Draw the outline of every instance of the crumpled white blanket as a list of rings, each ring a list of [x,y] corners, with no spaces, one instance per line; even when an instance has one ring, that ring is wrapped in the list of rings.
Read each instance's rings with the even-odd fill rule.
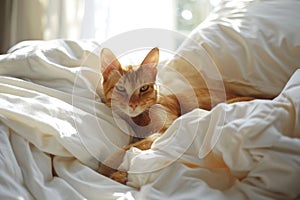
[[[110,110],[103,104],[99,102],[95,93],[95,86],[98,77],[92,69],[97,69],[99,57],[97,50],[99,51],[99,45],[94,42],[54,40],[46,42],[42,41],[21,43],[14,48],[10,54],[0,56],[0,121],[1,127],[0,132],[1,142],[0,149],[1,163],[0,180],[1,184],[0,191],[0,199],[116,199],[115,192],[129,192],[132,188],[118,184],[95,172],[98,167],[99,160],[107,156],[119,146],[127,144],[128,136],[121,132],[114,123]],[[52,173],[52,164],[58,176],[54,177]],[[87,83],[87,78],[95,78],[94,79]],[[54,155],[53,162],[49,154]]]
[[[155,193],[163,199],[172,196],[172,198],[180,197],[189,193],[186,197],[191,199],[199,197],[206,199],[294,199],[300,195],[300,101],[300,69],[294,74],[280,95],[273,100],[256,100],[249,102],[240,102],[232,105],[220,104],[210,112],[197,109],[181,117],[174,124],[153,146],[152,150],[142,152],[137,149],[131,149],[120,168],[131,171],[128,184],[137,187],[141,187],[142,193],[150,194]],[[189,168],[189,164],[194,168]]]
[[[128,186],[117,183],[97,173],[98,163],[128,141],[129,137],[117,127],[109,109],[99,101],[99,97],[95,93],[97,82],[99,78],[95,72],[99,67],[99,45],[94,42],[56,40],[51,41],[20,43],[8,55],[0,55],[0,199],[207,199],[296,199],[300,194],[300,70],[295,72],[280,95],[275,100],[257,100],[250,102],[242,102],[230,105],[220,104],[209,112],[197,109],[179,118],[162,137],[153,146],[149,151],[141,152],[133,148],[126,155],[121,167],[129,170]],[[53,174],[52,165],[58,175]]]

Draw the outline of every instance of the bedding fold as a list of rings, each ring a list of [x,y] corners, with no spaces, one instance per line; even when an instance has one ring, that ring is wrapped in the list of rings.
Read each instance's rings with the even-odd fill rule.
[[[196,109],[178,118],[160,139],[155,142],[150,150],[143,151],[133,148],[128,151],[120,168],[129,170],[127,187],[97,173],[98,164],[128,142],[130,137],[122,132],[115,122],[110,109],[101,102],[95,91],[100,78],[97,73],[99,58],[97,54],[100,46],[93,42],[81,42],[56,40],[52,41],[20,44],[11,50],[9,55],[0,56],[0,199],[7,199],[193,199],[200,197],[204,199],[295,199],[300,196],[299,186],[300,174],[300,93],[300,70],[296,71],[279,95],[273,100],[256,100],[249,102],[240,102],[228,105],[220,104],[210,111]]]
[[[144,152],[133,149],[128,154],[120,169],[129,170],[129,185],[139,188],[147,187],[147,183],[155,188],[159,187],[162,191],[169,190],[171,184],[180,182],[180,178],[185,178],[179,170],[175,173],[171,173],[167,176],[164,171],[170,171],[174,167],[180,165],[184,168],[193,167],[189,170],[197,170],[198,177],[191,180],[196,185],[201,180],[205,180],[211,188],[220,189],[220,185],[227,199],[261,199],[266,196],[273,199],[295,199],[299,195],[300,165],[300,143],[299,124],[300,108],[300,97],[298,92],[300,88],[300,69],[293,75],[279,96],[273,100],[255,100],[251,102],[241,102],[230,105],[226,104],[219,104],[210,112],[201,115],[202,110],[197,109],[179,118],[158,141],[157,140],[150,151]],[[203,172],[208,169],[223,178],[212,178],[206,180],[207,173]],[[163,185],[159,182],[154,182],[163,175],[165,180],[170,180]],[[172,188],[172,200],[177,198],[177,187]],[[187,138],[192,138],[189,143],[183,143]],[[191,198],[197,194],[191,194]],[[211,193],[213,199],[215,194]]]
[[[106,199],[116,199],[113,195],[114,191],[103,189],[110,185],[116,184],[94,171],[98,166],[100,161],[105,159],[109,154],[128,142],[129,136],[123,133],[116,125],[109,109],[101,102],[95,91],[100,78],[97,72],[99,56],[93,53],[100,47],[93,42],[81,42],[58,40],[53,41],[19,44],[8,55],[1,55],[0,62],[0,108],[1,136],[6,143],[0,148],[3,155],[0,176],[2,177],[0,191],[1,199],[13,198],[36,199],[63,199],[67,198],[76,199],[83,199],[90,197],[89,199],[97,199],[102,195],[108,194]],[[74,177],[73,182],[64,175],[62,167],[72,166],[73,160],[77,161],[89,175],[86,180],[81,183],[81,187],[87,187],[95,179],[99,181],[99,185],[95,185],[100,194],[90,193],[93,189],[82,191],[75,187],[76,173],[69,175]],[[52,168],[61,174],[58,178],[53,172]],[[62,160],[66,160],[64,165],[54,160]],[[9,148],[10,156],[5,155]]]

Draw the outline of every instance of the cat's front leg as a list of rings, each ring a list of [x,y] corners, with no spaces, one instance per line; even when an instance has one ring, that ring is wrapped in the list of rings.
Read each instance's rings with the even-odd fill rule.
[[[157,133],[153,134],[148,137],[134,143],[128,145],[122,148],[127,151],[128,150],[132,147],[138,148],[139,149],[143,151],[143,150],[147,150],[150,149],[154,141],[160,137],[161,135],[161,133]]]
[[[132,147],[138,148],[138,149],[142,150],[146,150],[150,149],[152,144],[161,134],[154,134],[150,136],[149,137],[142,140],[126,146],[122,148],[124,152],[128,150]],[[118,170],[120,171],[113,172],[109,177],[114,180],[120,183],[125,184],[126,184],[128,175],[129,174],[125,171]]]
[[[113,173],[110,175],[110,178],[122,184],[126,184],[128,175],[128,173],[124,171],[117,171]]]
[[[142,150],[146,150],[150,149],[153,142],[161,136],[161,135],[162,134],[158,133],[150,136],[149,137],[142,140],[126,146],[116,152],[102,163],[97,171],[101,174],[106,176],[120,183],[125,184],[126,184],[127,180],[128,173],[125,171],[118,170],[119,167],[123,161],[124,156],[127,150],[128,150],[132,147],[138,148],[138,149]]]
[[[112,174],[116,172],[123,160],[123,158],[126,152],[126,150],[122,149],[114,153],[110,156],[103,162],[101,164],[98,170],[97,170],[99,173],[108,177],[112,176]]]
[[[126,171],[123,171],[117,170],[122,162],[125,154],[126,152],[125,148],[128,149],[128,147],[124,147],[124,148],[116,152],[102,163],[97,171],[101,174],[110,178],[122,184],[126,184],[128,175]]]

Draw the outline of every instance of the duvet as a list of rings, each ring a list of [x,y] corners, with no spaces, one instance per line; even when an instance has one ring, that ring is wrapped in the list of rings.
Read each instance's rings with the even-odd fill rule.
[[[224,0],[216,10],[188,36],[191,42],[183,43],[177,53],[188,57],[205,76],[214,78],[215,74],[211,69],[216,67],[225,89],[241,95],[253,95],[258,99],[250,102],[240,102],[228,105],[223,103],[217,105],[210,111],[196,109],[178,118],[160,139],[155,142],[150,150],[144,151],[132,148],[126,153],[120,168],[129,171],[127,185],[120,184],[96,172],[100,162],[128,143],[130,138],[124,132],[128,127],[124,124],[116,124],[110,109],[102,103],[99,95],[99,55],[102,45],[95,41],[79,40],[24,41],[11,48],[8,53],[0,56],[0,199],[103,199],[136,200],[161,199],[300,199],[300,74],[299,1],[293,0],[278,1],[274,0],[262,1],[246,0],[234,1]],[[188,80],[198,75],[176,57],[169,64]],[[178,79],[173,77],[174,73],[166,71],[165,82],[171,88],[180,89]],[[202,84],[196,81],[190,83],[195,88]],[[203,66],[199,66],[206,60],[211,60]],[[259,97],[267,97],[273,100],[265,100]]]
[[[294,199],[299,197],[300,163],[300,71],[295,71],[280,94],[274,100],[257,100],[250,102],[241,102],[233,104],[220,104],[210,111],[197,109],[177,119],[162,137],[155,142],[151,150],[142,152],[133,148],[127,153],[121,167],[129,171],[128,186],[122,185],[95,172],[100,160],[108,156],[115,150],[128,142],[128,136],[121,131],[115,123],[109,109],[103,104],[95,93],[97,81],[97,77],[91,71],[98,66],[98,56],[88,50],[98,48],[97,43],[56,40],[50,41],[22,43],[10,53],[1,57],[0,68],[0,120],[1,184],[0,191],[1,199],[196,199],[200,196],[204,199]],[[82,67],[82,61],[88,55],[91,62]]]

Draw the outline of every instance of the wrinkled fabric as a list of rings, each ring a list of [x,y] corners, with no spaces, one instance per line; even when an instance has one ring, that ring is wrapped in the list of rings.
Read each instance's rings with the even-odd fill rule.
[[[177,187],[191,187],[200,188],[204,181],[212,190],[221,190],[222,194],[207,190],[203,195],[201,189],[187,197],[195,197],[199,195],[212,199],[216,198],[239,199],[261,199],[265,198],[276,199],[295,199],[300,193],[299,189],[300,171],[300,136],[299,132],[300,102],[300,88],[300,71],[298,70],[292,77],[280,95],[273,100],[256,100],[249,102],[240,102],[230,105],[221,103],[210,112],[197,109],[183,116],[174,123],[160,139],[156,141],[151,150],[145,152],[132,148],[120,168],[130,171],[128,184],[141,189],[147,188],[147,192],[157,192],[157,188],[163,191],[169,191],[168,195],[175,199],[182,191]]]
[[[0,130],[1,143],[0,148],[1,183],[0,192],[1,199],[164,199],[194,199],[199,197],[217,199],[294,199],[299,196],[300,132],[299,108],[300,71],[296,72],[275,100],[257,100],[250,102],[241,102],[229,105],[221,103],[211,111],[197,109],[178,118],[162,137],[154,143],[152,149],[142,152],[135,148],[129,149],[120,168],[129,170],[128,186],[122,185],[96,172],[99,162],[114,152],[120,147],[128,143],[129,137],[116,124],[109,108],[103,104],[95,93],[97,80],[98,52],[96,42],[56,41],[41,42],[36,46],[32,42],[0,58],[0,119],[1,123]],[[81,61],[87,59],[86,63]]]
[[[100,77],[99,55],[101,47],[97,42],[60,40],[22,42],[15,46],[6,54],[0,56],[0,199],[179,199],[296,199],[300,197],[300,119],[300,104],[299,37],[299,2],[294,0],[280,1],[260,1],[245,0],[241,1],[223,1],[207,20],[192,32],[190,39],[179,48],[178,53],[186,58],[188,63],[175,56],[160,72],[160,81],[165,84],[170,91],[183,91],[188,87],[202,87],[204,83],[213,89],[227,90],[246,95],[277,97],[272,100],[259,100],[230,104],[219,104],[210,112],[198,109],[181,116],[149,150],[143,152],[132,147],[126,154],[120,169],[129,170],[127,187],[97,173],[98,164],[128,142],[130,129],[124,122],[119,128],[110,109],[102,103],[100,98],[97,94]],[[196,72],[200,72],[207,80],[202,80]],[[194,63],[193,70],[187,68]],[[192,81],[188,78],[198,77]]]

